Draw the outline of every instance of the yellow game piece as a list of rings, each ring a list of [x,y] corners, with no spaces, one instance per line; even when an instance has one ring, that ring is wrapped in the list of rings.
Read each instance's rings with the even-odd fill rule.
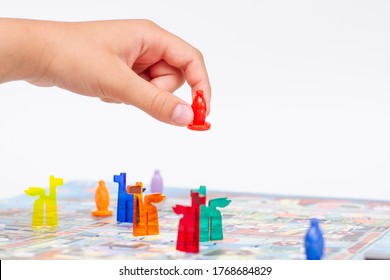
[[[44,229],[45,227],[44,219],[45,215],[45,208],[46,210],[46,228],[50,230],[54,230],[58,225],[57,203],[56,196],[56,187],[63,185],[63,178],[55,178],[52,174],[50,177],[50,186],[48,195],[45,194],[45,189],[37,187],[30,187],[24,192],[30,196],[39,196],[34,203],[32,219],[32,225],[33,229],[38,230]]]
[[[110,216],[112,215],[112,210],[108,210],[110,199],[109,193],[104,181],[99,181],[99,184],[96,190],[95,195],[95,201],[97,209],[92,211],[92,215],[101,217]]]

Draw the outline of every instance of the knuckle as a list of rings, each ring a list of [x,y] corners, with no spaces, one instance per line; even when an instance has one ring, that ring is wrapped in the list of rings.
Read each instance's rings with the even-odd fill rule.
[[[154,95],[154,96],[148,106],[147,106],[150,112],[152,112],[153,115],[160,115],[164,113],[166,109],[168,101],[168,98],[164,91],[161,91]]]
[[[156,28],[157,26],[157,24],[151,20],[149,19],[142,19],[141,21],[143,25],[147,27],[148,28]]]
[[[194,49],[194,53],[195,57],[201,60],[205,59],[204,58],[203,54],[199,49],[195,48]]]

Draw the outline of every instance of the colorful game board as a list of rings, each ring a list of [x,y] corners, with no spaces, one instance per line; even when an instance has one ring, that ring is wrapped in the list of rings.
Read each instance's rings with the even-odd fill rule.
[[[173,212],[172,207],[177,204],[190,205],[189,191],[200,186],[192,186],[187,189],[166,188],[163,193],[168,197],[158,205],[160,229],[160,235],[133,237],[132,232],[132,224],[118,224],[116,220],[117,184],[106,182],[111,198],[110,207],[115,215],[108,217],[95,217],[91,215],[91,210],[95,209],[94,193],[98,182],[77,182],[64,183],[57,191],[58,217],[58,227],[56,232],[48,233],[38,233],[33,231],[31,225],[32,212],[34,200],[26,195],[10,199],[0,201],[0,259],[269,259],[305,259],[303,239],[309,225],[309,218],[315,217],[320,219],[325,241],[325,252],[324,259],[364,259],[365,253],[377,243],[390,244],[382,241],[390,236],[390,201],[366,201],[360,200],[290,197],[255,194],[213,192],[212,187],[207,185],[207,198],[226,197],[232,201],[228,207],[221,209],[223,219],[224,237],[223,241],[201,242],[199,254],[184,253],[176,250],[176,243],[178,224],[181,217]],[[390,248],[383,247],[384,252]]]

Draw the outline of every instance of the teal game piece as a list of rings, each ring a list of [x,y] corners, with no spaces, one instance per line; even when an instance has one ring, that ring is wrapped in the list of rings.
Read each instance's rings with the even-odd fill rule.
[[[200,186],[198,191],[200,195],[200,196],[204,196],[206,199],[206,187],[202,185],[203,186]]]
[[[229,205],[232,202],[226,198],[217,198],[209,201],[209,206],[204,205],[206,204],[205,200],[201,202],[203,202],[200,207],[200,242],[206,242],[212,240],[223,240],[222,217],[221,212],[216,208],[223,208]],[[206,197],[206,187],[202,185],[199,189],[199,193]]]
[[[226,198],[217,198],[209,201],[209,205],[210,221],[210,240],[222,240],[223,238],[222,220],[222,216],[220,211],[216,209],[217,207],[222,208],[226,207],[227,206],[232,202]]]

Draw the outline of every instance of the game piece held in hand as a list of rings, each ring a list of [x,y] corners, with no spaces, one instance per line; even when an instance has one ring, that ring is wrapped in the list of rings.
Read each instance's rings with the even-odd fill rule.
[[[210,123],[206,122],[206,118],[207,110],[206,102],[203,95],[203,91],[202,90],[198,90],[197,89],[195,98],[193,100],[192,106],[191,106],[193,110],[194,116],[193,122],[187,126],[188,128],[192,130],[203,131],[210,129]]]

